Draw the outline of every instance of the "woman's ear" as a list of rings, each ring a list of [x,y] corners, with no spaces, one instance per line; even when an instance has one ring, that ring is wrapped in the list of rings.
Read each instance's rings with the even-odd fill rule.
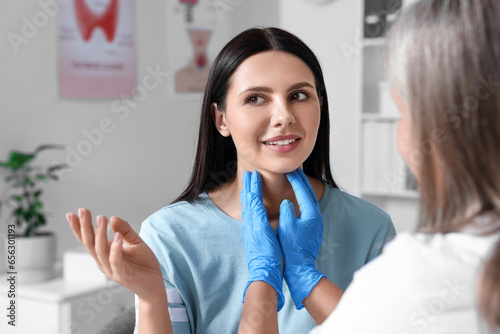
[[[230,133],[228,128],[226,122],[225,112],[223,110],[219,109],[219,107],[216,103],[212,103],[211,107],[211,111],[213,119],[214,119],[215,125],[220,134],[225,137],[229,137]]]

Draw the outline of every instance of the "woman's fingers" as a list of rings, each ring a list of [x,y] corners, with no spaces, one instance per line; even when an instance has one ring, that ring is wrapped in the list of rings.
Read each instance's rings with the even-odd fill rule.
[[[76,215],[72,213],[68,213],[66,216],[68,222],[75,236],[80,243],[83,244],[81,233],[79,220],[77,216]]]
[[[136,244],[142,242],[141,238],[131,227],[128,223],[117,217],[111,217],[109,223],[111,227],[116,233],[113,242],[109,241],[107,237],[108,218],[100,214],[96,219],[96,227],[94,232],[90,211],[84,208],[78,210],[78,216],[72,213],[67,214],[67,219],[76,237],[80,243],[84,245],[87,250],[95,259],[100,270],[104,273],[111,279],[119,282],[127,279],[126,275],[127,267],[123,260],[123,244],[124,240],[128,244]]]
[[[100,215],[95,219],[97,224],[95,236],[95,250],[97,258],[97,262],[100,270],[104,272],[107,275],[111,273],[109,262],[110,248],[110,242],[107,237],[107,219],[104,215]]]
[[[99,243],[96,246],[96,236],[92,225],[92,221],[89,210],[85,208],[78,209],[78,216],[72,213],[68,213],[66,216],[71,228],[77,239],[87,250],[90,255],[94,258],[100,270],[106,274],[107,269],[103,266],[102,261],[106,258],[104,254],[107,252],[109,255],[109,244],[106,235],[106,224],[105,222],[101,228],[97,228],[97,233],[100,233]],[[100,253],[98,256],[96,249],[98,249]]]
[[[116,232],[113,242],[111,243],[109,259],[110,270],[112,270],[113,278],[119,282],[127,279],[124,274],[125,270],[125,266],[123,262],[123,242],[124,238],[120,232]]]
[[[118,217],[114,216],[110,218],[110,225],[112,229],[115,233],[120,233],[121,236],[126,243],[131,245],[140,243],[142,240],[140,237],[127,222]]]
[[[89,253],[97,260],[97,256],[95,250],[95,238],[94,227],[93,229],[91,214],[89,210],[85,208],[78,209],[78,213],[80,221],[81,232],[83,244]]]

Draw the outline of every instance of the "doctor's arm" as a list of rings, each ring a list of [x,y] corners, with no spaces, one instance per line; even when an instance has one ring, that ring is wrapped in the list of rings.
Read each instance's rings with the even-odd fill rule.
[[[297,309],[305,307],[317,324],[321,324],[330,314],[334,310],[342,296],[343,291],[316,268],[315,261],[322,242],[323,220],[316,195],[303,170],[299,168],[291,173],[287,173],[287,177],[294,191],[299,207],[300,214],[298,218],[293,203],[285,200],[281,205],[278,232],[278,238],[284,255],[284,276]]]
[[[271,265],[277,261],[284,262],[284,274],[297,309],[305,308],[319,325],[326,319],[335,308],[344,292],[316,269],[314,262],[321,244],[323,223],[317,200],[313,190],[301,169],[287,175],[297,197],[301,214],[298,219],[295,215],[295,210],[292,203],[288,201],[283,202],[280,209],[280,220],[278,232],[279,246],[275,243],[274,234],[269,227],[262,202],[258,198],[253,202],[243,195],[249,193],[254,180],[259,181],[257,177],[250,179],[244,176],[244,189],[242,193],[242,206],[245,212],[257,212],[243,217],[243,239],[250,272],[250,262],[257,262],[261,271],[275,272],[277,267]],[[240,325],[239,333],[277,333],[277,314],[275,305],[281,289],[276,289],[270,284],[265,283],[265,278],[274,275],[263,275],[260,281],[255,281],[247,286],[243,310]],[[267,231],[266,236],[252,235],[251,230],[254,234],[258,231]],[[248,258],[249,249],[254,248],[253,257]],[[261,221],[260,228],[254,228],[255,221]],[[259,193],[259,186],[254,188],[254,193]],[[259,239],[258,246],[253,245]],[[245,226],[252,227],[245,230]],[[272,254],[276,257],[273,261]]]
[[[241,334],[246,334],[250,333],[255,334],[265,334],[278,333],[277,306],[277,294],[275,289],[267,283],[263,281],[254,281],[248,286],[245,297],[238,333]]]
[[[326,318],[333,312],[340,300],[344,292],[336,285],[325,277],[322,277],[318,283],[313,287],[309,295],[305,298],[304,298],[302,303],[308,312],[318,325],[323,323]]]
[[[260,333],[264,334],[273,333],[278,333],[277,308],[277,294],[275,289],[270,285],[262,281],[255,281],[248,286],[246,294],[238,333],[250,333],[255,334]],[[325,278],[321,278],[307,297],[303,301],[304,306],[317,324],[321,324],[333,311],[338,303],[343,292],[336,285]]]
[[[269,223],[266,210],[263,203],[262,182],[259,172],[245,172],[243,176],[243,189],[240,194],[242,206],[242,239],[247,261],[248,271],[248,279],[243,295],[244,303],[239,328],[239,333],[278,333],[277,312],[284,306],[284,297],[282,292],[283,274],[283,258],[281,249],[277,238]]]

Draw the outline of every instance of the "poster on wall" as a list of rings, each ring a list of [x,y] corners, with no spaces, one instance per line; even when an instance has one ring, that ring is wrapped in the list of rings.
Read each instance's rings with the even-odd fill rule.
[[[70,0],[63,3],[60,8],[59,41],[59,93],[62,98],[88,99],[99,98],[116,98],[128,96],[136,85],[135,17],[135,0]]]
[[[204,91],[213,59],[227,40],[228,23],[224,14],[213,0],[167,0],[167,46],[169,68],[172,75],[169,87],[170,95],[179,98],[199,98]]]

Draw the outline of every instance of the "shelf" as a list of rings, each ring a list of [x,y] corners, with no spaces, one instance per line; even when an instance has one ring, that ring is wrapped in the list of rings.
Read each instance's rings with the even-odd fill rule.
[[[416,199],[415,200],[419,198],[419,194],[417,191],[407,190],[399,190],[395,191],[389,190],[364,189],[363,189],[361,192],[361,196],[384,197],[391,198],[414,199]]]
[[[398,122],[400,118],[400,115],[385,115],[374,113],[363,113],[360,119],[364,122]]]
[[[381,47],[385,46],[385,38],[364,38],[363,41],[363,46],[366,47]]]
[[[97,283],[73,282],[68,281],[61,278],[56,278],[47,281],[32,283],[24,283],[21,287],[23,298],[28,298],[32,300],[38,300],[48,302],[61,302],[80,295],[95,292],[104,289],[109,289],[119,284],[109,280],[108,282],[99,284]],[[0,286],[0,292],[5,293],[8,285]]]

